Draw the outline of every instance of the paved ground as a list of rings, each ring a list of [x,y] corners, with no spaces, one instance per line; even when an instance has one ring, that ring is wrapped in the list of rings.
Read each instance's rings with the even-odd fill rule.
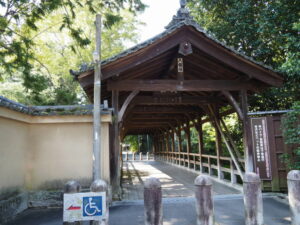
[[[163,204],[164,225],[196,225],[196,215],[194,198],[190,197],[184,198],[174,198],[164,199]],[[244,216],[243,201],[241,195],[219,195],[215,197],[214,205],[217,225],[244,225]],[[115,205],[110,208],[110,225],[144,225],[143,201],[139,200],[137,201],[115,203]],[[12,222],[6,225],[62,225],[62,209],[36,209],[34,210],[28,210]],[[264,213],[265,225],[275,225],[290,224],[290,215],[288,206],[279,202],[275,197],[264,197]]]
[[[123,182],[122,188],[123,192],[122,199],[125,200],[134,200],[143,199],[143,184],[145,180],[150,176],[154,177],[159,178],[162,184],[163,198],[181,197],[185,197],[194,196],[194,181],[197,175],[186,170],[163,163],[156,161],[138,161],[132,162],[128,161],[123,163]],[[214,195],[235,194],[239,194],[240,192],[232,188],[214,181],[213,189]]]
[[[163,211],[164,225],[196,225],[196,220],[195,201],[193,195],[193,184],[194,180],[197,175],[188,171],[159,162],[150,161],[144,162],[124,163],[124,183],[123,187],[124,193],[124,200],[120,202],[114,202],[110,209],[110,225],[144,225],[144,213],[143,200],[135,200],[142,199],[143,182],[149,175],[157,177],[161,180],[163,192]],[[233,189],[218,183],[214,182],[213,186],[214,190],[214,200],[215,218],[218,225],[244,225],[244,209],[242,195]],[[54,208],[52,209],[31,209],[24,212],[13,221],[5,225],[62,225],[62,208]],[[265,225],[273,225],[290,224],[290,214],[288,205],[279,201],[279,197],[264,196],[264,213]]]

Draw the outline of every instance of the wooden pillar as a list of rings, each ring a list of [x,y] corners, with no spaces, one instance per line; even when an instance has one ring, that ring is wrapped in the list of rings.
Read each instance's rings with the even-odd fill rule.
[[[167,158],[166,156],[167,161],[169,161],[169,154],[170,150],[169,141],[169,134],[167,131],[165,136],[166,144],[166,149],[167,155],[166,153]]]
[[[190,131],[190,127],[189,122],[187,122],[187,126],[185,128],[185,132],[187,140],[187,148],[188,164],[188,168],[190,168],[190,161],[191,145]]]
[[[248,108],[247,91],[245,90],[243,90],[240,92],[241,96],[241,105],[243,116],[243,139],[244,145],[245,165],[245,172],[254,172],[254,163],[253,148],[252,143],[251,126],[250,121],[248,115]]]
[[[220,179],[224,178],[223,177],[221,169],[220,154],[222,150],[221,151],[222,146],[221,141],[221,135],[219,131],[217,126],[221,126],[220,125],[219,114],[219,110],[217,107],[215,110],[216,119],[216,123],[219,125],[215,124],[214,129],[215,127],[216,143],[216,152],[217,160],[218,174],[218,178]],[[214,122],[213,123],[214,125]]]
[[[181,165],[181,159],[182,145],[181,131],[180,126],[177,131],[178,139],[179,154],[179,165]]]
[[[203,172],[202,163],[202,155],[204,151],[203,134],[202,124],[202,120],[200,117],[196,126],[196,128],[198,132],[198,144],[199,158],[200,170],[201,174]]]
[[[120,149],[119,130],[118,116],[119,110],[119,92],[117,91],[112,91],[112,106],[114,109],[113,131],[113,135],[114,135],[113,139],[114,145],[114,171],[114,175],[112,178],[113,194],[117,199],[120,194],[120,169],[121,171],[120,164]]]
[[[174,157],[175,155],[174,156],[175,148],[175,136],[174,138],[175,133],[173,129],[172,132],[172,163],[174,163]]]

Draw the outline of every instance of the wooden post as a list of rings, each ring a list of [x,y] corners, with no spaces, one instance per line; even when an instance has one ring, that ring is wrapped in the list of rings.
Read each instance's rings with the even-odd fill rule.
[[[190,127],[189,122],[187,122],[187,126],[186,126],[185,130],[187,141],[187,148],[188,164],[188,168],[190,168],[190,161],[191,145],[190,131]]]
[[[128,152],[126,152],[126,156],[125,160],[128,161]]]
[[[196,128],[198,132],[198,142],[199,158],[200,170],[201,174],[203,172],[202,163],[202,154],[204,150],[203,145],[203,138],[202,121],[200,117],[198,123],[196,126]]]
[[[170,150],[169,139],[169,134],[167,131],[165,136],[166,146],[166,152],[167,158],[166,156],[166,161],[169,162],[169,154]]]
[[[246,173],[244,177],[244,182],[243,187],[244,191],[244,195],[245,217],[245,225],[263,225],[263,206],[262,201],[261,182],[258,174],[252,173]]]
[[[181,156],[182,148],[182,144],[181,131],[179,126],[178,131],[178,135],[179,149],[179,165],[181,165]]]
[[[135,161],[135,152],[133,152],[132,155],[132,161]]]
[[[146,156],[147,161],[149,161],[149,151],[148,153],[147,151]]]
[[[101,15],[97,14],[96,17],[96,23],[95,21],[96,29],[96,50],[93,55],[95,64],[94,71],[94,99],[93,120],[93,180],[100,179],[101,177],[101,111],[100,107],[101,99]]]
[[[139,155],[139,160],[142,161],[142,152],[140,152]]]
[[[221,135],[219,131],[218,126],[220,126],[219,114],[219,110],[217,109],[215,109],[215,112],[216,118],[215,122],[213,121],[211,122],[216,125],[213,127],[215,128],[216,142],[216,151],[218,172],[218,177],[219,179],[223,179],[223,177],[224,177],[222,172],[221,169],[220,154],[222,150],[221,137]],[[216,124],[214,123],[218,123],[219,124]]]
[[[211,177],[212,173],[213,175],[211,165],[211,160],[210,159],[212,158],[208,157],[208,173]]]
[[[115,164],[114,171],[113,181],[112,183],[114,195],[117,199],[120,194],[120,169],[121,171],[120,164],[120,158],[119,160],[120,154],[120,149],[119,130],[118,116],[119,112],[119,92],[117,91],[112,91],[112,105],[114,109],[114,121],[113,119],[114,139],[114,158],[115,156],[114,163]]]
[[[174,134],[175,136],[174,130],[172,130],[172,163],[174,163],[174,159],[175,145],[175,139]]]
[[[288,183],[288,195],[290,207],[292,214],[292,225],[299,225],[300,223],[300,170],[293,170],[289,172],[287,177]]]
[[[109,217],[109,205],[108,192],[108,188],[107,183],[103,180],[97,180],[93,181],[90,187],[90,191],[93,192],[106,192],[106,213],[104,217],[101,221],[91,221],[90,225],[108,225]]]
[[[245,171],[248,172],[254,172],[254,164],[252,140],[251,130],[250,123],[248,116],[248,109],[247,92],[246,90],[242,90],[241,93],[241,102],[243,117],[243,136],[244,144],[245,164]]]
[[[231,182],[232,184],[236,184],[237,183],[237,179],[235,174],[234,171],[234,164],[231,158],[230,161],[230,168],[231,174],[230,172],[231,176]]]
[[[144,186],[144,205],[145,225],[162,225],[163,223],[162,201],[162,197],[161,184],[158,178],[150,177],[145,181]]]
[[[77,193],[81,191],[81,187],[79,183],[80,182],[74,181],[70,181],[66,183],[64,187],[64,193],[72,194],[73,193]],[[63,222],[63,225],[82,225],[82,222],[78,221],[74,222]]]
[[[206,175],[200,175],[195,179],[195,183],[194,181],[196,187],[195,191],[196,203],[197,223],[197,225],[213,225],[214,223],[214,211],[213,207],[212,190],[212,182],[210,177]]]

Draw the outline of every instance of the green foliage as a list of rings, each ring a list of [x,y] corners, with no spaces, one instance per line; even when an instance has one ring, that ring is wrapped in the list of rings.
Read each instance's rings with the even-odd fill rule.
[[[283,133],[285,141],[285,144],[289,145],[287,146],[292,149],[292,154],[288,154],[288,153],[282,155],[282,159],[289,169],[294,169],[299,170],[300,168],[300,102],[295,102],[293,106],[291,111],[286,114],[283,119]]]
[[[216,144],[216,139],[215,130],[211,123],[204,123],[202,127],[203,131],[203,136],[204,150],[206,154],[215,154]]]
[[[126,0],[104,1],[106,2],[86,0],[82,1],[66,0],[42,1],[38,4],[30,0],[20,1],[14,0],[0,3],[0,77],[7,87],[20,86],[20,92],[13,94],[14,89],[0,89],[0,94],[26,104],[38,105],[69,104],[81,103],[85,101],[85,97],[77,83],[73,81],[69,73],[69,68],[78,68],[82,62],[92,62],[91,55],[95,45],[95,32],[94,21],[96,12],[103,14],[103,21],[105,25],[102,31],[102,57],[106,58],[122,51],[127,43],[136,42],[137,36],[135,29],[137,22],[134,18],[134,13],[143,10],[144,6],[139,0],[130,1]],[[13,81],[15,85],[8,84]]]
[[[300,5],[298,0],[265,0],[261,1],[251,0],[225,0],[216,1],[206,0],[189,0],[188,3],[194,17],[201,26],[216,36],[216,38],[239,51],[251,57],[272,67],[283,74],[286,82],[282,88],[272,88],[254,96],[250,99],[250,103],[252,110],[269,110],[288,109],[292,106],[293,102],[300,100],[300,50],[299,33],[300,29],[299,20]]]
[[[125,144],[129,144],[130,146],[130,151],[133,152],[138,152],[139,148],[139,146],[138,135],[129,135],[125,137],[124,142]]]

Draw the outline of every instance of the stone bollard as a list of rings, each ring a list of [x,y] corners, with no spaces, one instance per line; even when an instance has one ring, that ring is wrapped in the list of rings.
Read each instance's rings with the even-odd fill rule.
[[[147,161],[149,161],[149,152],[147,152],[146,157]]]
[[[103,180],[97,180],[93,181],[90,187],[90,191],[93,192],[106,192],[106,211],[105,218],[101,221],[91,221],[90,225],[108,225],[109,217],[109,209],[108,192],[108,188],[107,183]]]
[[[163,223],[162,202],[162,197],[161,184],[158,178],[150,177],[144,183],[144,205],[145,225],[162,225]]]
[[[245,225],[263,225],[263,206],[262,199],[261,182],[258,174],[254,173],[246,173],[244,177],[244,182],[243,186],[244,194],[245,219]]]
[[[64,193],[73,194],[73,193],[77,193],[81,191],[81,187],[79,183],[80,182],[74,181],[70,181],[66,183],[64,187]],[[63,225],[82,225],[82,222],[78,221],[76,222],[63,222]]]
[[[212,181],[210,177],[206,175],[200,175],[195,179],[194,183],[196,187],[195,193],[196,201],[197,224],[198,225],[213,225],[214,223],[214,212],[212,194]]]
[[[142,153],[139,153],[139,156],[141,162],[142,160]]]
[[[288,183],[288,194],[290,209],[292,213],[292,225],[300,225],[300,170],[293,170],[289,172],[287,177]]]

